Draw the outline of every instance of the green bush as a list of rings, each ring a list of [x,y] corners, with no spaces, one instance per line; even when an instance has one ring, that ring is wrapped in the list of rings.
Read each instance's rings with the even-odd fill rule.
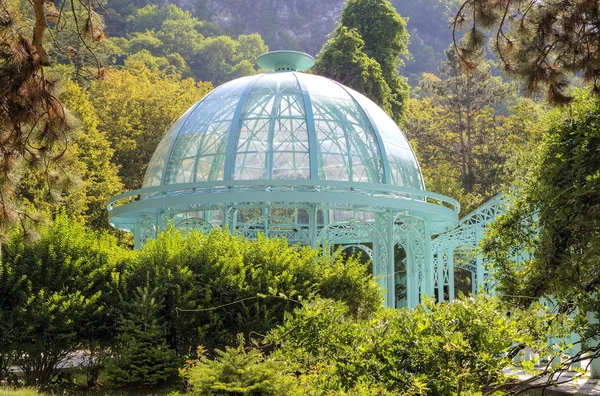
[[[300,375],[300,382],[306,394],[383,394],[389,392],[410,395],[437,395],[468,394],[490,389],[505,382],[503,369],[514,364],[510,352],[519,344],[532,346],[538,350],[543,349],[547,341],[542,334],[548,330],[547,317],[537,312],[514,312],[511,316],[504,315],[505,309],[496,299],[480,296],[474,299],[462,297],[450,303],[436,304],[430,300],[414,309],[383,309],[364,319],[355,319],[343,302],[317,298],[296,309],[293,314],[287,314],[283,325],[272,331],[265,340],[266,345],[276,349],[273,358],[287,361]]]
[[[216,356],[214,360],[200,354],[199,360],[190,363],[186,369],[181,372],[190,388],[191,394],[204,395],[238,395],[283,396],[296,394],[296,378],[289,374],[285,368],[285,363],[267,358],[256,349],[245,350],[242,343],[238,348],[227,347],[223,350],[215,349]]]
[[[296,300],[315,294],[347,302],[352,313],[359,316],[380,308],[381,300],[378,287],[364,266],[352,259],[344,262],[340,255],[333,260],[308,247],[289,246],[285,240],[272,240],[262,237],[255,241],[248,241],[225,232],[214,230],[208,235],[193,231],[186,234],[170,229],[145,245],[129,268],[127,276],[128,289],[132,290],[150,280],[150,288],[158,287],[160,297],[166,302],[161,314],[167,325],[166,332],[169,345],[183,356],[199,344],[211,349],[234,344],[238,333],[257,338],[282,322],[284,313],[299,306]]]
[[[28,238],[20,228],[14,231],[2,248],[0,264],[0,355],[12,357],[11,364],[20,366],[23,371],[26,385],[45,385],[57,375],[56,365],[70,353],[79,349],[92,349],[94,344],[110,342],[120,313],[118,299],[120,260],[127,256],[127,252],[117,247],[115,239],[109,235],[91,231],[82,224],[60,214],[54,222],[41,228],[39,238],[35,240]]]

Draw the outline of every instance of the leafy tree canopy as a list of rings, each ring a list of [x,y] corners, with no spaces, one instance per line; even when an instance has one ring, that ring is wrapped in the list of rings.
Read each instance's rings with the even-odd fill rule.
[[[484,251],[500,282],[500,288],[509,299],[526,306],[531,302],[531,298],[554,298],[567,310],[575,304],[580,305],[589,297],[597,294],[600,283],[600,271],[598,233],[600,221],[600,124],[600,102],[589,94],[579,90],[572,104],[561,109],[556,109],[543,119],[541,126],[545,132],[543,144],[530,147],[523,155],[516,157],[511,165],[516,177],[510,192],[511,204],[507,213],[494,222],[484,242]]]
[[[229,80],[258,72],[254,64],[259,55],[269,51],[259,34],[240,35],[235,39],[222,34],[219,29],[209,22],[201,21],[174,5],[159,7],[150,5],[137,10],[127,18],[127,29],[125,35],[112,40],[128,57],[135,56],[141,51],[146,51],[153,56],[164,59],[182,75],[188,77],[193,76],[200,81],[210,81],[215,85],[219,85]]]
[[[398,122],[402,119],[404,112],[404,104],[408,97],[409,87],[405,79],[399,76],[398,68],[402,63],[400,56],[408,56],[407,44],[409,36],[405,29],[406,21],[396,11],[388,0],[349,0],[343,10],[337,27],[332,34],[332,38],[325,44],[317,57],[317,63],[313,69],[315,73],[331,78],[360,91],[375,101],[393,118]]]
[[[540,106],[528,101],[520,101],[516,99],[515,87],[492,75],[492,64],[484,60],[470,73],[464,73],[454,50],[450,47],[446,52],[447,59],[439,65],[439,73],[442,78],[429,74],[424,74],[416,91],[417,97],[409,100],[408,111],[404,128],[412,143],[420,160],[428,189],[454,197],[461,203],[464,215],[500,192],[503,181],[508,180],[504,165],[510,156],[522,149],[523,144],[531,140],[539,139],[539,134],[523,127],[541,111]]]

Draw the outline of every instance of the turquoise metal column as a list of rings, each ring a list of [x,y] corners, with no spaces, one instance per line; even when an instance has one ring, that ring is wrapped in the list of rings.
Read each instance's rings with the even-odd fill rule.
[[[484,288],[485,280],[485,271],[482,254],[478,253],[476,259],[476,277],[477,289],[473,291],[476,295],[483,286]],[[476,241],[480,241],[483,236],[483,231],[482,227],[477,227],[475,233],[476,231]]]
[[[387,277],[388,281],[388,306],[392,308],[396,307],[395,287],[396,287],[395,261],[394,246],[394,216],[392,211],[388,209],[387,218],[387,238],[386,238],[388,253],[388,273]]]
[[[312,248],[316,249],[318,248],[317,233],[317,226],[318,218],[317,214],[318,210],[318,205],[311,204],[308,210],[309,214],[309,235],[310,243]]]
[[[385,242],[385,238],[382,242],[377,240],[380,235],[373,235],[372,241],[373,245],[373,252],[372,263],[374,274],[374,276],[378,277],[378,283],[380,284],[381,290],[385,291],[383,295],[384,299],[384,306],[390,306],[389,293],[389,284],[391,283],[388,279],[388,261],[383,260],[387,254],[387,245]],[[383,215],[378,213],[375,216],[375,224],[377,229],[381,230],[387,228],[387,223],[382,219]]]
[[[430,221],[424,221],[424,229],[423,227],[424,235],[424,246],[425,260],[424,264],[425,280],[425,294],[430,298],[435,297],[434,278],[435,274],[434,273],[431,246],[431,228]]]
[[[413,250],[410,243],[407,243],[405,248],[406,254],[407,278],[407,307],[412,308],[416,307],[419,303],[419,277],[416,270],[414,260],[413,254]]]
[[[434,270],[436,271],[437,283],[437,302],[444,302],[444,268],[445,266],[444,257],[440,250],[439,251],[431,255],[433,256]]]
[[[448,273],[449,294],[448,298],[450,302],[455,298],[454,279],[454,248],[452,245],[448,247],[447,251]]]

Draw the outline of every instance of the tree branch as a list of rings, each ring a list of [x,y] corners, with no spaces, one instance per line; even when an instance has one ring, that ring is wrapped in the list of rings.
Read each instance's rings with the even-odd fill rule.
[[[35,14],[35,23],[32,44],[36,51],[37,58],[37,68],[44,66],[50,66],[51,62],[50,58],[43,44],[44,34],[47,28],[46,15],[44,5],[44,0],[31,0]]]

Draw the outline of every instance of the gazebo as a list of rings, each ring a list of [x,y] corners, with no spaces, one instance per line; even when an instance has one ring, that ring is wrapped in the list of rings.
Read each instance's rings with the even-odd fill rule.
[[[194,105],[173,124],[159,144],[148,166],[142,188],[112,198],[108,203],[109,221],[113,227],[133,233],[136,248],[141,246],[170,224],[179,229],[199,229],[207,232],[214,228],[221,228],[253,240],[261,233],[269,237],[285,237],[290,244],[308,245],[334,251],[362,251],[385,292],[385,304],[392,307],[415,307],[425,294],[442,296],[448,293],[451,282],[441,265],[437,269],[432,256],[432,237],[454,228],[458,222],[459,204],[453,199],[426,191],[419,165],[409,142],[392,119],[376,104],[358,92],[327,78],[300,72],[314,65],[314,59],[306,54],[290,51],[276,51],[261,55],[257,65],[271,71],[234,80],[218,87]]]

